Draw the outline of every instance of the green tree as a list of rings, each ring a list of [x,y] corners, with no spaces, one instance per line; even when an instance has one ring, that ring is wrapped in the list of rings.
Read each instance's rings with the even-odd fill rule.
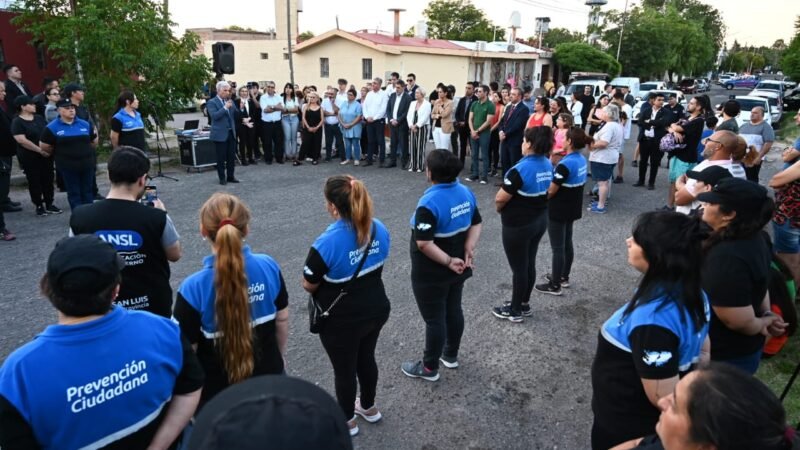
[[[166,15],[161,4],[146,0],[77,0],[75,14],[70,11],[69,2],[58,0],[19,0],[14,7],[21,14],[13,20],[38,41],[46,42],[49,50],[64,71],[64,81],[79,80],[79,68],[86,88],[86,101],[91,110],[98,116],[101,140],[107,135],[110,118],[116,111],[116,100],[121,90],[130,88],[142,100],[143,115],[155,111],[164,120],[172,119],[171,113],[197,97],[203,84],[209,77],[211,66],[207,57],[195,54],[200,42],[198,36],[188,32],[178,39],[171,34],[170,27],[174,25]]]
[[[470,41],[481,41],[505,40],[505,29],[501,27],[496,27],[487,19],[482,10],[478,9],[468,0],[433,0],[422,13],[427,18],[428,34],[431,38],[438,39]]]
[[[795,23],[795,35],[783,55],[781,62],[781,68],[785,75],[789,76],[795,80],[800,80],[800,15]]]
[[[231,25],[224,28],[225,30],[234,31],[250,32],[254,32],[258,31],[252,28],[248,27],[243,27],[236,25]]]
[[[414,26],[413,26],[410,28],[404,33],[403,34],[404,37],[415,37],[416,32]]]
[[[297,38],[298,42],[302,42],[310,39],[314,37],[315,36],[313,32],[309,31],[305,31],[305,32],[300,33]]]
[[[584,43],[573,42],[560,44],[556,47],[554,55],[556,60],[566,72],[580,71],[597,72],[603,72],[608,74],[612,77],[618,75],[621,71],[621,67],[620,63],[607,53],[600,50],[588,44]]]
[[[557,28],[552,28],[546,33],[542,34],[542,46],[548,48],[554,48],[561,43],[578,42],[584,42],[586,39],[586,34],[579,32],[573,32],[565,28],[555,27]],[[535,35],[528,38],[528,41],[532,44],[538,45],[538,35]]]
[[[745,52],[737,51],[735,52],[730,52],[725,58],[720,65],[720,70],[725,71],[739,72],[743,72],[747,68],[748,62],[745,56]]]

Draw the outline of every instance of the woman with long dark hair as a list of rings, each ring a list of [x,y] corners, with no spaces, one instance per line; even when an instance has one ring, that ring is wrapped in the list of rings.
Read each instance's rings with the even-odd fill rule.
[[[797,450],[800,446],[797,431],[787,424],[785,411],[776,395],[761,381],[733,367],[724,364],[712,363],[696,370],[682,378],[673,391],[657,401],[661,414],[655,429],[656,435],[630,441],[615,447],[611,450],[701,450],[705,449],[726,450]]]
[[[281,123],[284,139],[284,155],[287,160],[297,161],[298,149],[297,135],[299,123],[299,113],[300,103],[292,83],[287,82],[284,87],[283,92],[281,95],[283,104]]]
[[[609,104],[610,100],[609,96],[603,93],[599,98],[597,103],[593,104],[588,117],[589,129],[588,133],[590,137],[594,135],[604,123],[601,119],[597,117],[596,112],[603,109]]]
[[[785,331],[786,325],[780,317],[771,312],[767,293],[771,255],[769,247],[761,236],[761,231],[770,220],[774,210],[774,203],[763,186],[738,178],[727,178],[718,182],[711,191],[702,193],[697,196],[703,207],[702,219],[713,231],[705,244],[706,256],[703,268],[703,289],[708,295],[713,311],[710,331],[711,339],[711,360],[727,362],[753,375],[757,371],[766,336],[781,336]]]
[[[412,232],[410,244],[412,290],[421,315],[425,323],[425,349],[421,360],[403,362],[401,369],[406,376],[432,381],[439,380],[439,362],[451,369],[459,368],[458,355],[464,327],[464,318],[461,303],[464,283],[472,274],[474,252],[480,235],[482,221],[475,196],[468,188],[458,182],[457,177],[463,166],[457,155],[449,151],[439,149],[429,152],[426,161],[427,177],[432,186],[428,188],[420,199],[410,222]]]
[[[531,128],[539,126],[544,126],[553,127],[554,121],[552,116],[548,112],[550,101],[544,97],[537,97],[534,101],[534,107],[530,117],[526,124],[526,128]]]
[[[500,91],[494,91],[492,95],[491,99],[495,105],[495,112],[491,129],[491,135],[489,148],[490,164],[490,169],[489,176],[493,177],[497,175],[500,162],[500,155],[499,151],[501,142],[499,138],[499,128],[501,124],[501,118],[503,117],[505,110],[505,102],[503,99],[503,93]]]
[[[254,376],[283,373],[288,331],[288,296],[280,268],[272,258],[265,254],[254,254],[244,240],[249,231],[250,210],[239,198],[226,193],[216,193],[205,202],[200,211],[200,233],[210,242],[213,254],[204,260],[203,269],[187,277],[178,289],[173,316],[179,322],[182,333],[194,347],[206,375],[201,400],[201,405],[228,386]]]
[[[324,188],[326,209],[334,221],[316,240],[309,251],[303,271],[303,288],[312,294],[318,307],[329,314],[318,336],[334,368],[336,398],[347,419],[351,437],[359,432],[355,414],[371,423],[378,421],[383,417],[375,405],[378,376],[378,369],[375,359],[375,349],[381,329],[389,317],[390,307],[382,279],[382,270],[390,248],[390,236],[385,226],[373,216],[372,200],[364,184],[350,175],[340,175],[327,178]],[[345,287],[347,293],[339,302],[333,303]],[[360,398],[356,397],[358,386],[362,389]]]
[[[548,159],[553,143],[553,130],[546,126],[538,126],[525,130],[522,146],[522,159],[506,173],[502,187],[497,193],[495,199],[496,210],[501,214],[503,247],[512,273],[512,299],[501,306],[492,308],[492,313],[497,317],[515,323],[523,322],[523,316],[531,316],[529,303],[536,277],[535,266],[539,243],[547,228],[547,193],[552,177],[553,167]]]
[[[558,115],[554,129],[554,142],[550,157],[551,163],[555,166],[566,154],[564,148],[567,132],[572,129],[575,125],[573,121],[573,117],[571,114],[563,113]]]
[[[54,205],[54,161],[52,156],[39,147],[39,140],[46,125],[45,120],[40,116],[35,114],[36,104],[29,96],[18,96],[15,100],[18,114],[11,123],[10,131],[17,143],[17,156],[23,168],[28,185],[28,190],[32,202],[36,207],[36,216],[43,216],[54,214],[59,214],[63,211]]]
[[[706,236],[699,220],[674,212],[656,211],[640,214],[633,228],[632,236],[626,240],[629,265],[643,275],[630,301],[616,311],[601,327],[596,354],[592,367],[593,409],[592,449],[607,449],[637,437],[652,434],[659,417],[658,399],[673,393],[681,375],[689,371],[702,359],[707,359],[710,312],[707,299],[701,287],[702,241]]]
[[[435,149],[449,150],[451,142],[451,135],[454,131],[453,118],[453,106],[452,95],[447,87],[437,88],[437,99],[433,102],[431,116],[433,123],[433,136]]]
[[[574,221],[582,218],[583,190],[586,182],[587,164],[586,158],[582,155],[583,149],[590,145],[594,141],[581,128],[573,127],[567,131],[563,146],[566,155],[554,169],[554,175],[547,192],[548,198],[548,232],[552,253],[552,272],[545,276],[546,283],[535,285],[534,289],[540,292],[553,295],[562,295],[562,288],[570,287],[569,278],[574,257],[573,239],[573,227]]]

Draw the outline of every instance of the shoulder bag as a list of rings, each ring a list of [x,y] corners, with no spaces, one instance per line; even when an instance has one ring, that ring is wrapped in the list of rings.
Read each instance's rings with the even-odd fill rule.
[[[348,290],[352,286],[361,270],[368,256],[372,242],[375,239],[376,227],[373,221],[370,239],[365,248],[359,263],[354,273],[347,283],[342,288],[337,296],[332,302],[330,306],[324,311],[319,305],[314,298],[314,294],[309,294],[307,307],[309,315],[309,331],[313,334],[319,334],[322,330],[330,314],[330,312],[342,298],[348,294]]]

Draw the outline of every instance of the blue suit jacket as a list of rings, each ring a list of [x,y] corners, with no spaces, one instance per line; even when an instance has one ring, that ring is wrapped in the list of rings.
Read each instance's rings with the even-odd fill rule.
[[[524,134],[525,127],[530,114],[527,106],[520,101],[512,112],[510,107],[507,107],[504,115],[501,119],[500,130],[505,133],[505,138],[504,145],[511,147],[521,147]]]
[[[224,102],[217,96],[207,102],[206,108],[211,121],[211,125],[210,140],[217,142],[225,142],[228,138],[229,132],[233,132],[234,140],[236,139],[236,124],[238,121],[237,116],[239,113],[235,105],[226,110],[224,107]]]

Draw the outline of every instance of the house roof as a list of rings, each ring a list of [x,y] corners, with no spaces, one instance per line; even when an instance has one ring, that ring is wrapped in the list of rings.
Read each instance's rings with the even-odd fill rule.
[[[307,49],[323,43],[329,40],[337,38],[345,39],[357,44],[379,51],[390,54],[397,55],[404,53],[421,53],[439,55],[461,56],[477,58],[532,59],[538,59],[540,51],[528,51],[528,49],[537,50],[527,46],[523,51],[519,48],[513,53],[507,52],[507,47],[495,42],[490,51],[488,44],[486,50],[478,51],[475,43],[401,36],[397,38],[387,34],[363,32],[351,32],[335,29],[298,44],[295,51],[299,53]],[[468,44],[472,44],[471,48]]]
[[[485,52],[498,53],[509,53],[508,50],[509,43],[504,41],[496,41],[492,42],[485,42],[485,48],[481,51]],[[545,50],[536,48],[519,42],[515,43],[515,49],[513,53],[530,53],[543,54],[550,53]],[[477,50],[478,44],[477,40],[473,42],[463,41],[448,41],[463,48],[473,51]]]

